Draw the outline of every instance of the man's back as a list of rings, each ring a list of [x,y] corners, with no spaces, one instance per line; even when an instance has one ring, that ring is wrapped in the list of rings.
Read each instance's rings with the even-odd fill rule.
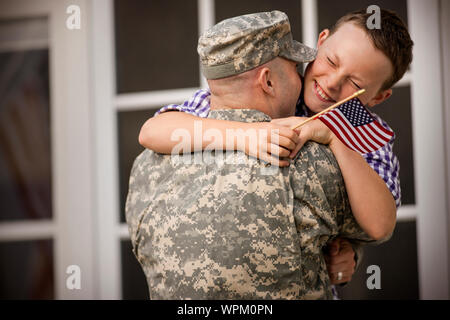
[[[307,143],[294,163],[289,168],[278,168],[269,172],[264,163],[239,152],[220,152],[199,163],[186,164],[173,158],[146,150],[136,159],[131,176],[126,212],[134,251],[147,276],[151,299],[276,299],[330,298],[329,283],[321,249],[328,240],[340,232],[343,224],[354,228],[342,178],[335,160],[328,148],[312,143]],[[211,111],[210,116],[219,119],[253,122],[271,120],[267,116],[256,110]],[[196,156],[205,156],[205,152]]]

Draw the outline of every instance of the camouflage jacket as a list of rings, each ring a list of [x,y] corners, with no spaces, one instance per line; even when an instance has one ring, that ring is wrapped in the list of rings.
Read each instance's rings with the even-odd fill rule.
[[[189,154],[189,158],[160,154],[146,150],[137,157],[132,169],[126,206],[126,216],[134,252],[146,275],[151,299],[332,299],[331,287],[322,251],[327,242],[338,235],[363,241],[371,240],[358,226],[351,212],[342,176],[336,160],[328,147],[308,141],[290,166],[285,168],[272,167],[268,173],[264,162],[237,151],[210,151],[206,158],[206,151]],[[268,116],[256,110],[242,109],[238,110],[211,110],[209,118],[249,122],[271,121]],[[203,161],[194,161],[195,156],[200,156]]]

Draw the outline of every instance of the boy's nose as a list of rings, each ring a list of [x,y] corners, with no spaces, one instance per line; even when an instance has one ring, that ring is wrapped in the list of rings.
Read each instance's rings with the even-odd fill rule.
[[[334,94],[340,91],[342,81],[341,77],[337,74],[330,74],[328,78],[326,84],[327,89],[328,89],[330,94]]]

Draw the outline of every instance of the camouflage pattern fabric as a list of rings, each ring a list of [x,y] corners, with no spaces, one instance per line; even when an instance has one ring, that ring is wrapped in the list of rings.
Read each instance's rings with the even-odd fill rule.
[[[358,226],[352,215],[339,167],[330,149],[323,145],[307,142],[293,163],[287,168],[278,168],[271,174],[261,174],[267,164],[242,152],[211,151],[212,160],[219,156],[224,160],[187,164],[173,159],[177,156],[163,155],[145,149],[136,159],[131,172],[129,190],[126,206],[126,216],[134,252],[146,275],[151,299],[332,299],[331,287],[322,250],[328,241],[339,235],[352,239],[371,241]],[[210,118],[248,122],[271,121],[268,116],[256,110],[212,110],[209,114]],[[203,156],[207,151],[193,154]]]
[[[217,24],[208,30],[199,38],[198,51],[200,57],[202,73],[208,79],[218,79],[238,74],[255,68],[279,56],[300,63],[314,61],[317,51],[293,40],[289,21],[287,15],[280,11],[273,11],[250,14],[227,19]]]

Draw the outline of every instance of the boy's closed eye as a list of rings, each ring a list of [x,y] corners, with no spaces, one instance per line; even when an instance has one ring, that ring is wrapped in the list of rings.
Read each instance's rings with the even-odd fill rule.
[[[331,66],[336,67],[336,65],[334,61],[329,58],[331,57],[327,57],[327,59],[330,65],[333,65]]]
[[[361,86],[360,86],[355,82],[353,80],[349,79],[349,80],[359,91],[361,88]]]

